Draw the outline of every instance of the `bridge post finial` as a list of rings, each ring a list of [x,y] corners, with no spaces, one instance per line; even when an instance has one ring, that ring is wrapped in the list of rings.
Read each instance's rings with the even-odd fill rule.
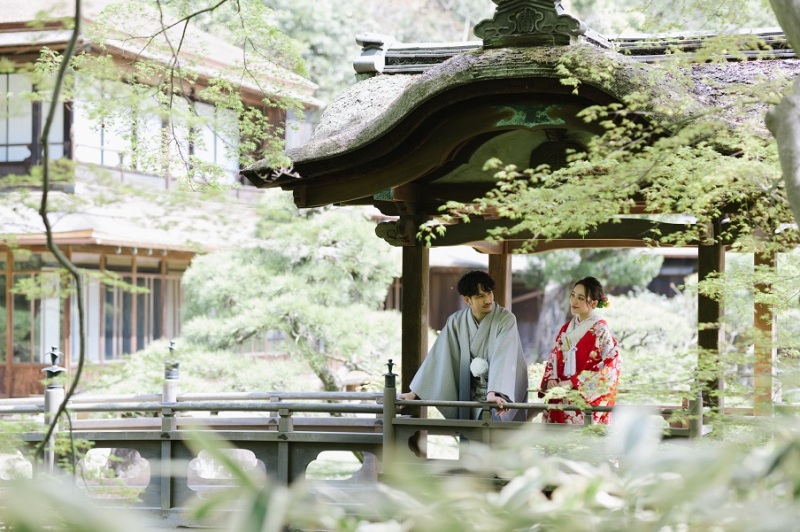
[[[385,387],[389,387],[394,388],[396,387],[396,379],[397,375],[393,371],[394,364],[392,358],[387,361],[388,372],[384,374],[385,380]]]
[[[51,350],[45,355],[50,357],[51,361],[51,366],[42,369],[45,374],[47,383],[46,388],[63,388],[62,382],[57,377],[62,373],[66,371],[66,369],[57,365],[58,359],[63,356],[63,353],[59,351],[58,346],[52,346]]]

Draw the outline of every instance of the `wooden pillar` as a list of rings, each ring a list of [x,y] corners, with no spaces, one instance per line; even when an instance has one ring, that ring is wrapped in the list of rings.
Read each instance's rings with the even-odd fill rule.
[[[403,284],[402,297],[402,337],[401,344],[402,356],[401,379],[401,392],[409,391],[409,385],[428,350],[428,309],[429,287],[429,248],[422,245],[403,247],[402,280]]]
[[[102,281],[99,286],[100,293],[99,304],[99,313],[100,317],[99,322],[99,363],[104,365],[106,358],[106,302],[106,292],[109,288]],[[101,251],[100,255],[99,268],[101,274],[105,274],[107,267],[107,257],[106,253]]]
[[[488,272],[495,282],[494,299],[497,304],[511,311],[512,291],[512,259],[511,255],[508,251],[508,244],[504,242],[502,245],[502,252],[498,254],[493,254],[489,255]]]
[[[168,307],[167,302],[168,292],[167,288],[168,280],[167,282],[168,272],[168,260],[165,255],[159,262],[161,286],[160,295],[160,309],[161,321],[160,326],[161,334],[158,338],[167,338],[167,315]]]
[[[73,319],[72,312],[71,297],[64,297],[62,305],[62,324],[63,328],[61,344],[61,350],[63,354],[63,359],[61,363],[65,368],[69,369],[71,363],[72,353],[71,349],[72,345],[72,325]],[[62,251],[68,260],[72,262],[72,248],[68,247]],[[76,307],[84,302],[76,301]],[[79,322],[77,314],[74,318],[75,322]],[[70,276],[70,282],[75,283],[74,279]],[[80,356],[79,352],[76,356]]]
[[[698,345],[700,352],[698,363],[705,377],[700,384],[703,388],[703,404],[721,412],[723,406],[723,401],[721,395],[724,385],[721,376],[719,365],[720,324],[721,308],[719,302],[698,293]],[[709,275],[724,271],[724,245],[713,243],[699,246],[698,251],[698,277],[699,281],[706,279]]]
[[[5,272],[6,279],[5,286],[5,294],[6,314],[3,318],[6,320],[5,357],[5,389],[4,397],[12,397],[11,390],[11,383],[13,368],[14,331],[13,310],[13,294],[12,290],[14,285],[14,257],[11,251],[7,250],[5,254],[6,265]]]
[[[135,353],[144,346],[138,346],[138,330],[139,326],[138,311],[138,296],[135,292],[131,294],[131,335],[130,339],[131,345],[131,353]],[[138,273],[137,252],[135,247],[132,251],[131,260],[131,284],[136,287],[138,287]]]
[[[754,307],[754,323],[756,331],[754,345],[754,414],[764,416],[773,414],[773,365],[776,358],[775,327],[775,315],[770,305],[756,301]],[[754,259],[757,280],[759,275],[758,270],[766,268],[773,270],[777,267],[776,255],[772,253],[756,253]],[[762,283],[756,283],[754,290],[757,300],[760,293],[768,292],[771,287]]]

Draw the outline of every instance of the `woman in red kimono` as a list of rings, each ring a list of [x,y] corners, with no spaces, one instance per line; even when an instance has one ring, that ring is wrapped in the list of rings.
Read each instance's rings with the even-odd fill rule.
[[[594,309],[608,306],[608,300],[600,282],[593,277],[587,277],[576,282],[569,297],[570,308],[574,318],[562,326],[556,338],[555,345],[548,358],[538,396],[543,397],[545,391],[557,387],[562,387],[568,390],[576,390],[589,406],[613,406],[615,402],[621,361],[618,345],[605,320],[593,314]],[[545,423],[584,424],[584,412],[568,410],[549,410],[542,415]],[[610,412],[594,412],[592,421],[597,424],[609,424]],[[568,404],[563,399],[549,399],[549,404]]]

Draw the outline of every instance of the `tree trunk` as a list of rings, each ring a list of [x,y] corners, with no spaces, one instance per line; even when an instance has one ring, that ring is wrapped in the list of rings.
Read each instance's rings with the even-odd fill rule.
[[[330,368],[326,357],[320,353],[311,351],[307,351],[305,357],[313,371],[323,384],[323,390],[326,392],[338,392],[342,390],[341,383],[334,372]]]
[[[795,218],[800,224],[800,78],[797,78],[791,87],[778,105],[767,113],[766,120],[767,126],[776,139],[788,197]],[[788,42],[795,51],[800,53],[800,0],[770,0],[771,5],[786,35]]]

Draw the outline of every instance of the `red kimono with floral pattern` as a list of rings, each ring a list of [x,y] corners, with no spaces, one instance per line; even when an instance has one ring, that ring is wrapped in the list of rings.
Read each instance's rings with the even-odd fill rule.
[[[576,317],[562,326],[556,339],[555,345],[548,358],[540,388],[540,397],[544,396],[547,382],[552,379],[559,381],[570,380],[574,390],[578,391],[585,401],[592,406],[614,406],[620,372],[621,358],[617,342],[604,319],[591,316],[586,320],[593,320],[588,329],[574,345],[570,345],[568,332],[581,326]],[[584,415],[581,411],[558,410],[549,410],[544,413],[543,420],[548,423],[584,424]],[[566,376],[564,371],[568,345],[574,347],[575,371],[573,376]],[[592,421],[597,424],[608,424],[610,420],[610,412],[594,412]],[[565,403],[563,399],[550,399],[548,404],[558,404]]]

